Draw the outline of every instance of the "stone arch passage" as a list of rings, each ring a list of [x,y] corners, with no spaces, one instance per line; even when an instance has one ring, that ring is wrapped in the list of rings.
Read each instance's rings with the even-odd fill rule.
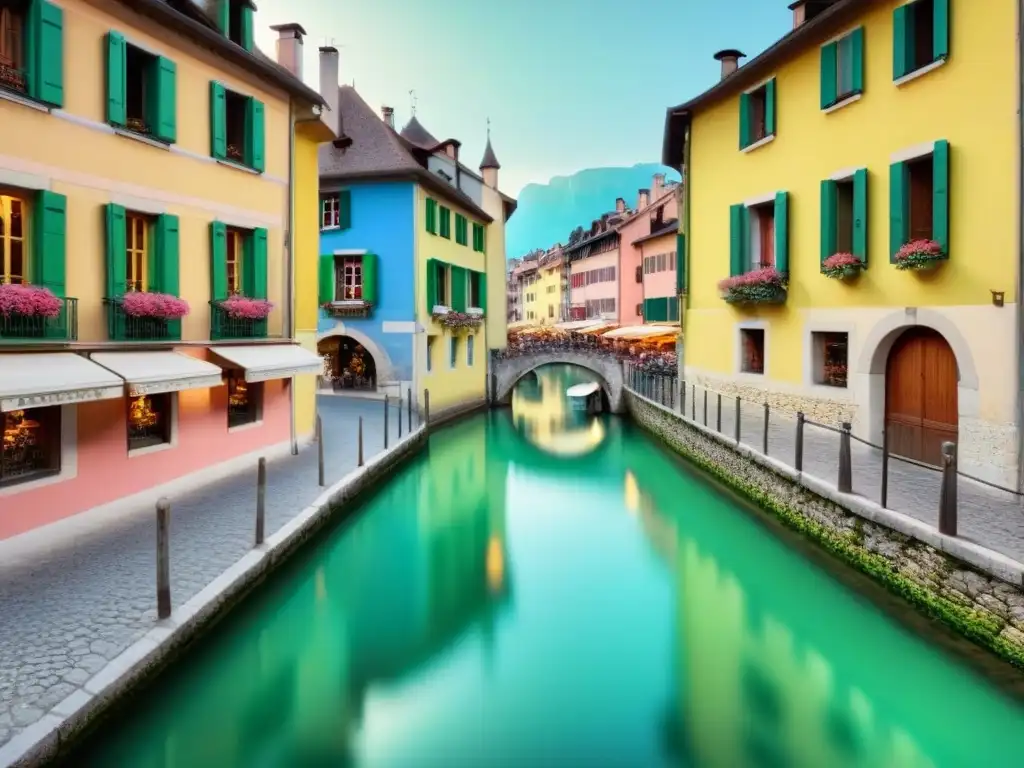
[[[387,352],[369,336],[356,328],[347,327],[343,322],[339,322],[331,328],[317,334],[317,349],[321,349],[321,342],[336,337],[342,338],[347,337],[362,345],[372,358],[377,388],[393,379],[394,366]]]
[[[552,364],[562,364],[573,365],[589,370],[599,376],[612,413],[622,413],[625,409],[622,365],[616,358],[591,355],[569,351],[540,353],[497,360],[493,365],[492,371],[496,378],[496,402],[508,403],[515,384],[527,374],[539,367]]]

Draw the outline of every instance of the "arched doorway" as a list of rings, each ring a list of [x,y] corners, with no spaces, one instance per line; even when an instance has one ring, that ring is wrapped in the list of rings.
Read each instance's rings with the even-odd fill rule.
[[[896,339],[889,353],[886,369],[885,427],[888,433],[890,451],[895,454],[934,465],[941,464],[941,446],[944,441],[956,442],[958,438],[958,372],[956,358],[951,347],[940,333],[930,328],[918,326],[907,330]]]
[[[336,335],[321,339],[317,345],[318,353],[326,359],[325,373],[330,379],[334,390],[342,389],[372,391],[376,390],[377,378],[376,364],[370,352],[358,341],[348,336]]]

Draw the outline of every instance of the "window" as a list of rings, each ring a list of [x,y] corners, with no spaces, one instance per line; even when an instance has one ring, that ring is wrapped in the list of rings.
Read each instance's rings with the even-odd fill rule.
[[[176,66],[174,62],[128,43],[122,34],[111,30],[107,37],[107,122],[112,125],[155,138],[168,144],[176,141]]]
[[[24,47],[25,3],[0,0],[0,85],[21,92],[26,90]]]
[[[220,0],[218,21],[221,31],[228,39],[249,51],[253,51],[254,43],[253,8],[249,0]]]
[[[859,28],[837,41],[831,42],[821,48],[821,86],[820,105],[823,110],[863,91],[863,43],[864,35],[863,28]]]
[[[823,180],[821,192],[821,261],[837,253],[850,253],[866,263],[867,247],[867,171],[861,168],[851,177],[840,180]]]
[[[440,206],[439,211],[439,232],[440,236],[450,240],[451,237],[451,210],[444,206]]]
[[[59,473],[61,468],[61,406],[51,406],[42,408],[8,411],[1,414],[3,419],[2,450],[0,454],[0,487],[33,480]]]
[[[259,422],[262,415],[263,382],[246,382],[242,371],[231,371],[227,377],[228,400],[228,429],[236,427]]]
[[[469,299],[468,306],[475,308],[483,308],[483,304],[481,290],[481,272],[469,271],[468,283]]]
[[[456,243],[464,246],[468,244],[468,222],[465,216],[456,213],[455,222]]]
[[[473,366],[474,362],[474,356],[475,334],[470,334],[472,335],[467,336],[467,366]]]
[[[240,295],[244,293],[243,280],[244,244],[247,233],[239,229],[227,228],[226,257],[225,261],[226,267],[227,291],[229,296]]]
[[[740,108],[740,148],[743,149],[775,134],[776,113],[775,100],[775,80],[773,79],[765,84],[750,92],[741,95]]]
[[[425,226],[427,231],[432,234],[437,234],[437,201],[427,197],[425,205]]]
[[[750,244],[749,251],[751,259],[750,264],[751,270],[775,266],[775,211],[772,202],[747,208],[750,221]]]
[[[894,9],[894,38],[893,79],[897,80],[947,57],[949,53],[949,0],[918,0]]]
[[[485,252],[485,230],[483,225],[477,223],[473,223],[473,250],[477,252]]]
[[[891,257],[907,242],[922,239],[936,241],[944,254],[949,254],[949,184],[950,150],[947,140],[935,142],[932,154],[906,161],[893,164],[890,168],[890,251]]]
[[[587,300],[585,303],[585,314],[586,318],[593,318],[603,314],[614,314],[616,305],[614,297],[613,298],[599,299]]]
[[[336,257],[336,274],[335,301],[363,300],[363,258],[359,256],[353,257]]]
[[[448,338],[450,338],[450,367],[454,369],[457,365],[458,343],[458,337],[453,335]]]
[[[125,219],[126,247],[125,259],[126,263],[126,277],[125,292],[146,291],[148,287],[147,278],[148,246],[151,223],[148,217],[132,212],[128,212]]]
[[[171,443],[171,425],[172,393],[162,393],[128,398],[127,428],[128,450],[131,451]]]
[[[908,240],[933,239],[933,202],[934,180],[933,165],[931,157],[917,159],[906,164],[909,193],[908,199],[909,227],[909,235]]]
[[[764,374],[765,331],[761,329],[741,329],[740,333],[741,345],[741,371],[745,373]]]
[[[636,306],[635,314],[642,317],[645,321],[647,319],[644,313],[644,304],[639,302]]]
[[[788,274],[788,193],[783,191],[777,193],[766,202],[748,206],[741,203],[732,206],[730,210],[730,276],[745,274],[752,269],[774,266],[779,273]]]
[[[132,45],[126,45],[126,91],[125,96],[126,126],[131,130],[145,134],[150,133],[151,116],[148,115],[147,82],[150,72],[155,65],[155,58],[150,54]]]
[[[243,165],[259,172],[265,171],[265,105],[257,99],[228,90],[219,82],[211,82],[211,154],[214,158]]]
[[[27,224],[26,220],[27,204],[21,198],[8,195],[0,195],[0,284],[5,283],[19,284],[28,282],[27,233]]]
[[[227,147],[226,154],[228,159],[241,163],[246,163],[245,148],[245,130],[247,99],[239,94],[229,91],[226,95],[226,125]]]
[[[340,202],[338,194],[331,194],[323,197],[321,204],[321,229],[339,228],[339,208]]]
[[[63,106],[63,10],[48,0],[0,0],[0,88],[19,92],[39,101],[58,107]]]
[[[441,263],[435,263],[436,296],[435,305],[448,306],[449,299],[448,296],[448,265]]]
[[[435,343],[437,337],[433,335],[426,336],[427,343],[426,346],[426,369],[429,373],[432,369],[433,352]]]
[[[814,384],[845,388],[848,384],[848,334],[844,332],[812,332],[813,363],[814,367]]]
[[[550,318],[554,318],[554,305],[549,304],[548,307],[548,317]]]

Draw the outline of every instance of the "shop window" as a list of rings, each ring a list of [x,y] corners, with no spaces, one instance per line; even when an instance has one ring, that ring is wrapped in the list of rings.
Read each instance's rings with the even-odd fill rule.
[[[228,427],[231,428],[259,422],[262,416],[263,382],[246,382],[241,372],[233,372],[227,378],[228,396]]]
[[[828,386],[844,388],[848,386],[848,334],[844,332],[812,332],[812,342],[814,369],[814,380],[816,384]]]
[[[0,283],[10,283],[19,284],[28,282],[29,276],[27,272],[28,261],[26,244],[27,232],[26,214],[27,210],[26,202],[19,197],[0,195]]]
[[[149,236],[151,222],[148,217],[128,211],[125,218],[126,232],[126,292],[141,291],[147,290],[147,271]]]
[[[227,147],[226,148],[226,155],[228,159],[244,164],[247,160],[246,149],[246,115],[248,98],[228,90],[225,95],[225,118]]]
[[[773,201],[764,204],[747,207],[750,224],[749,249],[751,260],[750,269],[754,270],[775,266],[775,205]]]
[[[26,3],[16,0],[12,2],[0,2],[0,85],[23,93],[26,89],[26,81],[24,71],[24,32]]]
[[[336,260],[335,279],[336,277],[335,296],[337,301],[348,300],[363,300],[363,274],[362,257],[356,256],[354,257],[340,257]]]
[[[128,452],[141,449],[171,443],[172,393],[161,393],[128,398]]]
[[[741,343],[741,371],[745,373],[764,374],[765,338],[765,331],[761,329],[741,329],[740,335]]]
[[[0,452],[0,486],[26,482],[59,473],[61,468],[61,406],[3,412],[2,454]]]

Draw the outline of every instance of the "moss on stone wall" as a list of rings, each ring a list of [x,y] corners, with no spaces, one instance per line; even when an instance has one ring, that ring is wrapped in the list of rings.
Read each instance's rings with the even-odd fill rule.
[[[663,441],[668,447],[785,524],[876,581],[929,616],[938,620],[1015,666],[1024,670],[1024,594],[1019,589],[979,572],[924,543],[864,519],[742,455],[650,403],[627,392],[627,406],[636,423]]]

